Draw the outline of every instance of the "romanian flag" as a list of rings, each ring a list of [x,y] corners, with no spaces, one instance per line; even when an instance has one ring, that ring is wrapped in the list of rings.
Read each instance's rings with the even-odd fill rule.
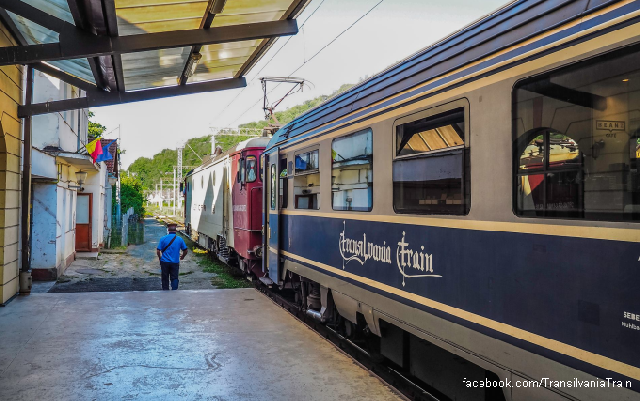
[[[85,148],[89,154],[92,158],[95,164],[97,157],[103,154],[102,146],[99,138],[88,143]]]

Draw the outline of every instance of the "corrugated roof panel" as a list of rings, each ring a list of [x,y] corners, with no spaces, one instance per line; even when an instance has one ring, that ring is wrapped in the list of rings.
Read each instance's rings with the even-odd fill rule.
[[[59,41],[59,35],[57,32],[50,30],[35,23],[23,17],[10,12],[7,12],[14,22],[16,26],[29,45],[41,44],[56,43]]]
[[[233,77],[249,57],[255,52],[261,40],[253,40],[217,45],[204,46],[201,50],[202,58],[197,67],[193,76],[190,80],[195,82],[221,78],[221,67],[230,66],[235,67],[228,70]]]
[[[228,0],[225,5],[223,12],[215,17],[212,27],[260,22],[280,20],[291,5],[292,0],[275,0],[271,1],[259,0]]]
[[[28,4],[38,9],[65,21],[75,25],[72,15],[69,8],[67,0],[22,0],[23,2]]]
[[[20,33],[29,45],[34,45],[56,43],[59,41],[59,34],[53,31],[39,25],[21,16],[8,12]],[[69,74],[95,84],[95,80],[89,64],[86,59],[73,59],[75,60],[53,61],[48,63],[64,71]],[[26,0],[25,2],[44,11],[67,21],[72,18],[65,0],[51,0],[47,1],[39,0]]]
[[[253,14],[241,15],[231,15],[221,14],[217,16],[212,23],[212,27],[216,27],[236,25],[254,23],[279,20],[282,14],[282,11],[275,11],[273,12],[266,12]]]
[[[208,72],[200,74],[195,75],[190,78],[189,82],[201,82],[213,80],[217,79],[221,79],[233,76],[238,72],[242,64],[235,64],[237,65],[223,66],[212,68],[208,68]]]
[[[116,14],[118,18],[118,23],[119,35],[123,36],[144,33],[161,32],[175,30],[179,30],[198,29],[201,21],[206,11],[208,1],[196,0],[177,2],[168,2],[165,0],[116,0]]]
[[[165,86],[172,86],[177,84],[177,77],[181,74],[183,70],[191,49],[190,47],[184,47],[180,48],[164,49],[143,52],[124,54],[122,55],[124,79],[127,90],[136,90],[148,88],[155,88]]]
[[[93,75],[91,68],[87,59],[71,59],[73,60],[53,61],[48,63],[52,65],[71,75],[78,77],[87,81],[95,84],[95,78]]]
[[[179,1],[172,0],[115,0],[119,32],[120,36],[154,32],[159,32],[175,30],[198,29],[207,10],[208,0],[196,0]],[[178,51],[166,51],[162,54],[155,52],[144,52],[144,55],[123,55],[122,59],[126,86],[128,90],[142,89],[175,84],[183,70],[189,54],[189,49],[182,49]],[[204,46],[201,50],[202,58],[189,82],[195,82],[234,77],[265,41],[264,39],[218,45]],[[285,18],[288,10],[296,0],[228,0],[222,13],[216,15],[213,20],[212,27],[236,25],[279,20]],[[159,61],[153,61],[154,57],[160,57]]]

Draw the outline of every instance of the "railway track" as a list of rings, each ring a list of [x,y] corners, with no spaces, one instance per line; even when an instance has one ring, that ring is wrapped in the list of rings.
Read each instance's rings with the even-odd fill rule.
[[[442,401],[450,399],[442,395],[436,390],[422,387],[412,381],[400,372],[382,362],[379,361],[365,350],[350,340],[341,335],[330,327],[308,316],[299,306],[268,287],[258,280],[253,280],[255,289],[271,299],[274,303],[290,313],[291,315],[331,343],[381,380],[405,398],[415,401]]]

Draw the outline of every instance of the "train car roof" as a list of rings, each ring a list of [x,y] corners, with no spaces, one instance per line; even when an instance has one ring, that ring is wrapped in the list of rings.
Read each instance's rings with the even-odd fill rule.
[[[226,156],[235,154],[245,149],[250,148],[265,148],[269,142],[271,138],[267,137],[253,137],[245,140],[235,145],[225,152],[221,154],[216,156],[212,155],[208,155],[203,159],[203,163],[199,166],[192,170],[187,173],[185,179],[190,176],[194,173],[202,170],[209,166],[214,164],[218,161],[224,159]]]
[[[350,89],[328,100],[314,109],[309,110],[277,131],[267,147],[267,151],[277,145],[294,139],[301,139],[327,129],[331,129],[330,123],[342,124],[351,120],[359,120],[357,111],[364,108],[389,107],[384,100],[477,61],[502,50],[508,50],[535,36],[612,4],[623,2],[620,0],[516,0],[466,26]],[[576,29],[588,29],[588,24],[582,23],[576,28],[569,29],[573,34]],[[433,90],[432,85],[424,85],[420,90],[425,91]],[[550,38],[543,43],[536,44],[537,47],[549,44]],[[338,120],[350,114],[348,119]]]

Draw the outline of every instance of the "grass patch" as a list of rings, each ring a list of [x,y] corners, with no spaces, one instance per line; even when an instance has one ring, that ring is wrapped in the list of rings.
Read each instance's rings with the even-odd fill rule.
[[[206,256],[200,256],[198,262],[197,260],[198,265],[202,267],[204,272],[217,274],[211,280],[212,285],[219,289],[249,288],[253,287],[251,283],[237,270],[234,268],[228,266],[219,261],[212,261]]]
[[[214,261],[209,258],[207,251],[200,248],[189,238],[181,233],[180,234],[187,246],[192,250],[195,261],[201,267],[205,273],[212,273],[217,275],[211,279],[211,284],[219,289],[251,288],[254,286],[237,269],[230,267],[219,261]]]

